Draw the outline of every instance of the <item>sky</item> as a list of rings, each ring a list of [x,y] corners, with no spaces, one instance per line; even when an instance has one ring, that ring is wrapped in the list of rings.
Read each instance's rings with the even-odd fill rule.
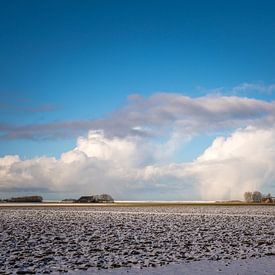
[[[66,196],[77,197],[83,194],[110,193],[117,200],[206,200],[241,199],[245,191],[259,190],[265,193],[275,193],[275,16],[275,1],[165,1],[159,0],[135,1],[61,1],[18,1],[12,0],[0,2],[0,197],[27,194],[41,194],[48,199],[62,198]]]

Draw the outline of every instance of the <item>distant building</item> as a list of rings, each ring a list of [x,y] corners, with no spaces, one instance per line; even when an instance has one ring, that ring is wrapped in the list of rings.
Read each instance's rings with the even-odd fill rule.
[[[275,203],[275,197],[271,197],[273,196],[269,193],[269,194],[262,196],[262,198],[261,202],[264,203]]]

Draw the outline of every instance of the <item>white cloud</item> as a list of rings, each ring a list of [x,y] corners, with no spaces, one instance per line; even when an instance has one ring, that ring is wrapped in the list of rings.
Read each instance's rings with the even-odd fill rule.
[[[211,146],[187,168],[188,172],[194,176],[199,187],[202,196],[207,199],[240,199],[245,191],[253,191],[259,189],[274,190],[275,172],[275,129],[258,129],[254,127],[248,127],[244,129],[240,129],[235,132],[228,138],[220,137],[215,139]]]
[[[132,192],[144,191],[151,183],[144,175],[146,168],[154,163],[160,162],[173,151],[174,147],[170,150],[170,142],[161,146],[157,144],[143,142],[142,138],[134,137],[116,138],[118,137],[109,138],[105,137],[103,131],[90,131],[87,137],[79,137],[76,146],[73,150],[63,153],[59,159],[43,157],[26,160],[22,160],[17,156],[7,156],[0,159],[0,169],[1,173],[0,182],[0,191],[4,191],[9,192],[21,190],[28,190],[50,192],[81,193],[96,193],[105,192],[113,194],[120,197],[124,194],[134,196]],[[160,157],[162,151],[164,152],[164,156]]]
[[[5,192],[31,190],[35,192],[52,192],[85,194],[106,192],[112,194],[115,198],[126,199],[193,199],[198,198],[194,190],[199,190],[202,199],[239,199],[245,191],[265,188],[270,191],[275,191],[274,183],[275,177],[275,129],[248,128],[236,130],[229,138],[221,137],[216,138],[208,149],[194,161],[190,163],[173,163],[170,158],[177,148],[174,141],[174,137],[163,145],[145,141],[140,138],[127,137],[123,138],[107,138],[102,131],[90,131],[86,138],[82,137],[78,138],[76,147],[72,150],[64,153],[59,159],[44,157],[22,160],[17,156],[6,156],[0,159],[0,191]],[[167,155],[161,156],[162,150]]]

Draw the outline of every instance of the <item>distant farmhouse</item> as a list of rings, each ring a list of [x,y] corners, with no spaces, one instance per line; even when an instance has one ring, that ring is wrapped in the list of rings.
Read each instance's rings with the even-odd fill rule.
[[[74,201],[77,203],[114,203],[114,200],[110,195],[106,194],[102,194],[100,195],[83,196],[81,196],[78,200]]]
[[[265,203],[275,203],[275,197],[269,196],[265,196],[262,198],[262,202]]]

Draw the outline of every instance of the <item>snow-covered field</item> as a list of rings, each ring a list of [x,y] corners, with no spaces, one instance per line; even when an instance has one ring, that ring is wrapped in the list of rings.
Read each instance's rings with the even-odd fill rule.
[[[114,273],[130,271],[136,274],[162,273],[179,274],[183,269],[198,267],[194,274],[204,274],[198,271],[205,269],[205,275],[210,263],[227,266],[233,266],[239,261],[248,262],[267,261],[264,267],[270,266],[275,270],[274,258],[275,252],[275,206],[216,206],[177,206],[111,207],[0,207],[0,273],[8,272],[13,273],[64,272],[68,271],[74,273],[86,271],[90,273],[98,269],[107,269],[105,273],[115,269]],[[239,274],[246,274],[241,272],[241,264]]]

